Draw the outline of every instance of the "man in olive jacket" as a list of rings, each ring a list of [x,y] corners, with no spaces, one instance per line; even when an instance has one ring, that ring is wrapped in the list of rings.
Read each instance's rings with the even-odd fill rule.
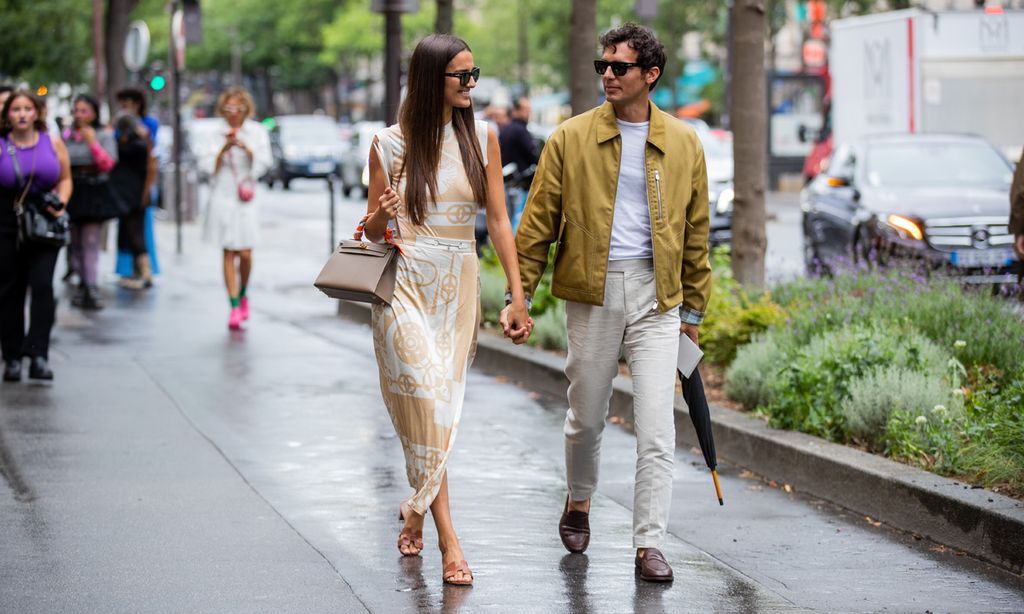
[[[709,212],[706,169],[702,146],[693,129],[659,110],[649,99],[665,63],[664,49],[648,28],[627,22],[601,37],[602,57],[594,66],[601,76],[607,101],[602,106],[565,121],[546,142],[516,238],[523,288],[531,297],[548,262],[549,244],[557,243],[551,292],[566,300],[568,349],[566,375],[570,382],[565,430],[568,497],[558,528],[563,543],[570,552],[584,552],[589,542],[589,504],[597,485],[601,436],[608,410],[613,378],[618,374],[619,349],[623,346],[632,377],[638,458],[635,482],[633,537],[641,579],[670,582],[673,570],[658,549],[665,537],[671,499],[675,439],[673,407],[680,331],[696,342],[710,292],[711,274],[708,259]]]

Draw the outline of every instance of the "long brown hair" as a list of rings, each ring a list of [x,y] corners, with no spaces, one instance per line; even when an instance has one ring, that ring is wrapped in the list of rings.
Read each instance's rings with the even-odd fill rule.
[[[448,63],[459,53],[471,50],[464,40],[446,34],[427,36],[418,43],[410,59],[407,81],[407,95],[399,111],[399,123],[405,143],[405,154],[401,172],[406,178],[404,202],[413,224],[422,225],[427,217],[427,190],[432,198],[436,198],[438,189],[436,174],[440,161],[444,135],[443,112],[444,106],[445,74]],[[486,202],[486,180],[483,156],[477,136],[472,103],[468,108],[452,108],[452,125],[459,145],[462,161],[475,198],[481,206]]]
[[[34,129],[39,132],[47,132],[46,115],[46,106],[35,96],[27,90],[19,89],[11,93],[0,110],[0,137],[5,137],[13,130],[13,126],[10,122],[8,117],[10,109],[15,99],[23,97],[31,101],[37,112],[37,117],[33,125]]]

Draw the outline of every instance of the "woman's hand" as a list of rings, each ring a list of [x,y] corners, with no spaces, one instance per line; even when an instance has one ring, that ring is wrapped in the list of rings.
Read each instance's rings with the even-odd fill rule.
[[[393,219],[397,216],[400,199],[398,195],[392,188],[387,187],[379,199],[379,205],[374,215],[379,216],[383,216],[386,221]]]
[[[78,130],[80,137],[88,144],[92,144],[96,139],[96,130],[91,126],[89,125],[79,126]]]

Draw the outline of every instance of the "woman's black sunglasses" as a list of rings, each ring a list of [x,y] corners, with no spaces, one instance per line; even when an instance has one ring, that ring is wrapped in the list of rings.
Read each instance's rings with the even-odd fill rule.
[[[455,77],[459,79],[460,86],[466,86],[471,78],[475,81],[479,80],[481,70],[478,66],[468,71],[462,71],[449,73],[445,73],[445,77]]]
[[[603,60],[594,60],[594,66],[598,75],[604,75],[609,66],[610,66],[614,75],[618,77],[621,77],[625,75],[629,68],[636,67],[642,67],[642,65],[638,63],[619,62],[615,61],[611,62]]]

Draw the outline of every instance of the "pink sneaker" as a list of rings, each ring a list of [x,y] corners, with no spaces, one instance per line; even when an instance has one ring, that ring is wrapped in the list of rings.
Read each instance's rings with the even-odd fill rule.
[[[250,314],[248,297],[241,297],[240,302],[240,307],[242,320],[245,321],[249,320]]]
[[[240,307],[233,307],[230,312],[228,325],[229,329],[234,330],[241,330],[241,323],[243,320],[242,312]]]

